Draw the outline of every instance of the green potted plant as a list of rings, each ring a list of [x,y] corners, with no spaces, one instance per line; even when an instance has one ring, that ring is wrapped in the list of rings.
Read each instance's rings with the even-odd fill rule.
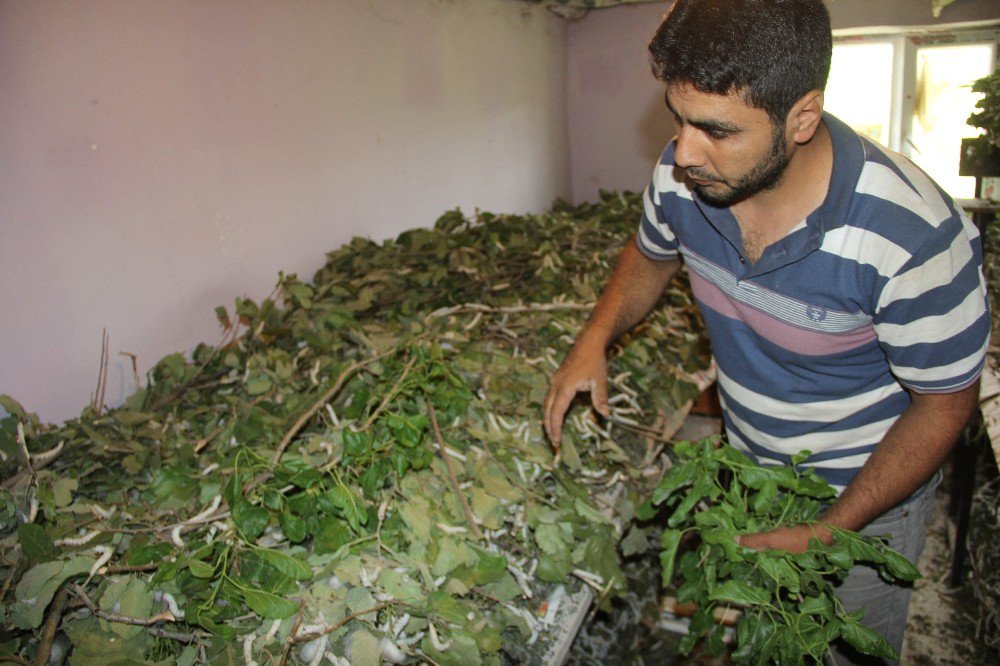
[[[964,176],[987,177],[1000,176],[1000,67],[991,74],[975,81],[972,85],[972,91],[983,93],[984,97],[976,105],[978,110],[969,117],[967,124],[985,131],[980,136],[963,140],[962,144],[959,173]]]

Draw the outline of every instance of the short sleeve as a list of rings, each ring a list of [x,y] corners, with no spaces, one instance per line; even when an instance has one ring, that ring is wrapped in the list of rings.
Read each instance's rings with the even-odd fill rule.
[[[887,281],[880,294],[873,322],[879,342],[886,354],[892,371],[901,384],[918,393],[947,393],[960,390],[972,384],[983,369],[990,333],[990,319],[987,293],[982,271],[982,253],[979,235],[974,226],[963,213],[957,212],[922,239],[905,265]]]

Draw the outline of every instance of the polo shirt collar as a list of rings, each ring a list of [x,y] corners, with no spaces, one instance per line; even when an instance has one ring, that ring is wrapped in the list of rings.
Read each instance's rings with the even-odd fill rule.
[[[759,261],[752,265],[745,263],[738,277],[744,279],[767,273],[799,260],[820,247],[825,233],[847,224],[852,198],[866,158],[866,149],[860,137],[847,125],[828,112],[824,112],[823,120],[830,134],[833,150],[833,164],[830,184],[824,203],[806,218],[805,223],[779,241],[768,247]],[[705,218],[742,254],[742,238],[737,221],[729,209],[715,207],[703,202],[695,192],[694,199]]]

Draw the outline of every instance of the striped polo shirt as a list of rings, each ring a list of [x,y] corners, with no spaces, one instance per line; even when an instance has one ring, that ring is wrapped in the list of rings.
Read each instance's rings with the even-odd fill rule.
[[[743,258],[741,232],[731,211],[703,203],[673,161],[675,143],[666,147],[646,193],[637,247],[654,261],[683,257],[695,297],[706,322],[719,371],[718,380],[728,440],[763,464],[787,463],[790,456],[805,449],[812,453],[807,463],[838,489],[847,485],[910,402],[909,393],[949,393],[974,383],[984,364],[990,326],[980,240],[976,228],[951,198],[909,160],[860,136],[832,115],[823,115],[832,140],[834,157],[830,186],[824,203],[751,265]]]

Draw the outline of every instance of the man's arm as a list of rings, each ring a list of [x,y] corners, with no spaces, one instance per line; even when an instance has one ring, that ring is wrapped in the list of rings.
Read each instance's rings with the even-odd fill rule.
[[[929,479],[945,460],[978,405],[979,381],[955,394],[912,394],[912,403],[893,425],[856,476],[830,508],[818,519],[823,523],[844,529],[857,531],[886,511],[907,498]],[[817,536],[829,544],[832,538],[829,531],[821,527],[795,526],[739,537],[739,544],[761,550],[773,548],[796,552],[806,551],[810,537]]]
[[[606,379],[606,350],[619,336],[642,320],[654,306],[680,265],[679,260],[655,261],[641,254],[634,239],[621,252],[616,267],[589,320],[578,336],[573,347],[553,377],[544,402],[544,427],[554,447],[559,449],[564,416],[571,402],[578,392],[589,391],[594,408],[603,415],[608,415]]]

